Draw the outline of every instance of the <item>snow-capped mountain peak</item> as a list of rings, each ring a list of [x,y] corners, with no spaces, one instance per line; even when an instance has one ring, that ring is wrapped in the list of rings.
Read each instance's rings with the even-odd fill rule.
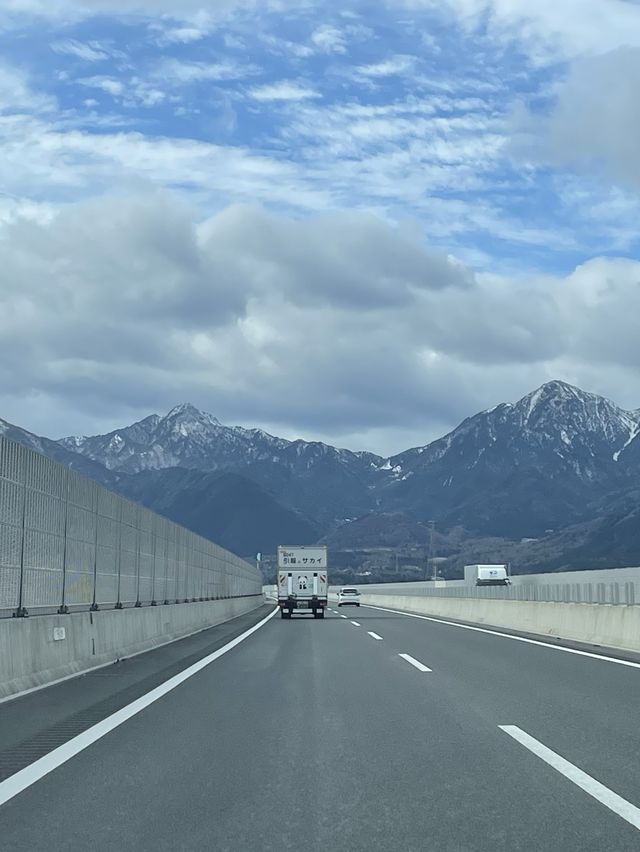
[[[425,447],[410,450],[391,460],[406,469],[408,458],[413,455],[413,463],[426,470],[437,463],[443,467],[474,469],[483,457],[499,467],[527,464],[543,467],[552,455],[573,466],[581,476],[591,477],[597,475],[596,468],[602,458],[617,459],[623,449],[631,443],[640,429],[635,413],[624,411],[605,398],[582,390],[565,382],[556,380],[544,384],[515,403],[503,403],[467,419],[449,434]]]
[[[576,440],[583,445],[595,441],[602,444],[602,450],[608,444],[614,452],[620,450],[637,432],[637,422],[632,413],[624,411],[606,398],[584,391],[565,382],[554,381],[545,384],[516,403],[513,410],[518,417],[522,429],[534,431],[540,439],[559,437],[563,444],[569,446]]]
[[[211,414],[200,410],[190,403],[181,403],[170,410],[165,418],[159,418],[167,421],[172,420],[178,420],[182,422],[192,422],[205,423],[215,425],[221,425],[219,420]]]

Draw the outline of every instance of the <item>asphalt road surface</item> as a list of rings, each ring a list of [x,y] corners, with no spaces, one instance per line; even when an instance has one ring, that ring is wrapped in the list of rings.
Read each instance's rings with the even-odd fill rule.
[[[216,850],[234,852],[257,850],[375,850],[608,852],[640,850],[640,735],[637,722],[640,705],[640,663],[628,664],[368,607],[336,609],[323,620],[272,618],[225,653],[225,644],[271,613],[272,607],[137,659],[117,672],[80,678],[0,706],[0,802],[0,847],[15,852],[42,850]],[[90,736],[97,719],[116,712],[125,720],[49,772],[36,763],[21,792],[8,799],[30,744],[39,743],[33,759],[65,736]],[[198,660],[214,657],[198,670],[164,693],[162,685]],[[139,712],[126,719],[135,700]]]

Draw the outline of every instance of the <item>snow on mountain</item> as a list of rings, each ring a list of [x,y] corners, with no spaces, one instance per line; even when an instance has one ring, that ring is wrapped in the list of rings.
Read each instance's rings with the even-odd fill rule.
[[[319,442],[291,441],[275,437],[260,429],[224,425],[212,415],[201,411],[189,403],[175,406],[166,416],[152,415],[133,425],[100,436],[63,438],[59,443],[66,448],[97,460],[112,470],[130,473],[173,467],[182,467],[210,471],[243,467],[256,463],[270,463],[309,470],[332,463],[345,467],[365,468],[378,461],[378,457],[368,453],[355,453]]]
[[[560,381],[551,381],[514,403],[503,403],[467,419],[449,434],[423,447],[413,448],[389,460],[388,465],[399,464],[406,468],[409,459],[421,467],[429,467],[441,459],[456,460],[455,468],[462,459],[467,468],[473,467],[487,450],[496,445],[508,455],[525,455],[545,450],[564,456],[572,451],[584,456],[598,458],[603,454],[611,458],[622,451],[640,430],[640,425],[633,412],[624,411],[608,400]]]
[[[640,415],[623,410],[608,400],[560,381],[549,382],[514,403],[502,403],[468,418],[443,438],[386,459],[371,454],[336,448],[321,442],[288,441],[259,430],[221,424],[218,419],[185,402],[163,416],[152,415],[139,422],[102,436],[62,439],[61,446],[97,461],[118,475],[178,467],[207,472],[228,471],[248,476],[286,505],[301,511],[327,529],[344,517],[357,517],[371,511],[407,511],[419,518],[433,518],[444,524],[462,524],[472,530],[503,535],[531,535],[581,520],[591,502],[616,488],[627,487],[640,470]]]
[[[387,467],[401,466],[404,477],[385,483],[384,506],[455,523],[463,523],[470,528],[507,535],[528,535],[575,522],[586,512],[590,501],[617,487],[640,466],[640,436],[640,425],[634,414],[621,409],[608,400],[558,380],[542,386],[513,404],[504,403],[467,419],[446,436],[423,447],[414,448],[388,460]]]
[[[65,438],[60,441],[61,445],[99,461],[111,470],[130,473],[174,467],[181,467],[213,471],[227,466],[234,458],[246,460],[264,458],[275,451],[280,452],[289,442],[273,437],[262,431],[223,426],[213,415],[201,411],[191,404],[183,403],[173,408],[163,417],[155,414],[128,427],[119,429],[105,435],[79,438]]]

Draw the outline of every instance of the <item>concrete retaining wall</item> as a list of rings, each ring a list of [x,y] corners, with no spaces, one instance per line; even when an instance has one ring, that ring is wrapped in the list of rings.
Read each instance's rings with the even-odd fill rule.
[[[0,620],[0,699],[36,687],[127,657],[216,625],[257,608],[264,603],[263,595],[213,601],[150,607]]]
[[[592,604],[465,599],[429,598],[415,596],[364,594],[361,599],[363,603],[438,617],[451,618],[476,624],[506,628],[540,635],[557,637],[591,644],[636,651],[640,651],[640,606],[616,606]]]

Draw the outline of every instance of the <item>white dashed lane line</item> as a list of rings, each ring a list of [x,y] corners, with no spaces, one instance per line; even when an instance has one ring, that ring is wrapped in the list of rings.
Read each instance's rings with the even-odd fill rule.
[[[351,623],[355,626],[359,627],[360,625],[359,623],[355,621],[351,621]]]
[[[432,670],[416,659],[409,655],[404,653],[400,653],[399,656],[417,669],[422,672],[431,672]]]
[[[368,634],[370,636],[374,639],[377,640],[382,641],[382,637],[375,633],[376,632],[369,631]]]

